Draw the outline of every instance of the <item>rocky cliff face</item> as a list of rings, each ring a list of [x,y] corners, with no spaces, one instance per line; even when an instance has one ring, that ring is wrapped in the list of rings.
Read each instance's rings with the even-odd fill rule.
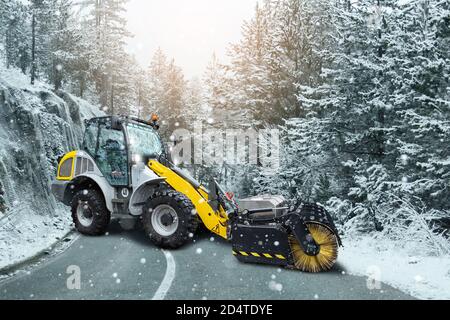
[[[50,184],[56,173],[57,161],[59,156],[78,147],[81,142],[84,128],[84,119],[102,115],[98,108],[65,92],[54,93],[44,86],[33,87],[16,83],[0,72],[0,214],[11,213],[26,210],[44,215],[48,214],[53,215],[58,205],[50,191]]]

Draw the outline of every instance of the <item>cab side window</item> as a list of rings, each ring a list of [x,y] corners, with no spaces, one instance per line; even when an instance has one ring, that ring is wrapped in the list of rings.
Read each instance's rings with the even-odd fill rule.
[[[89,122],[86,126],[86,127],[83,146],[84,146],[85,151],[87,151],[91,156],[95,156],[97,143],[98,131],[98,123],[96,122]]]
[[[102,172],[108,181],[113,186],[127,186],[129,180],[127,147],[126,149],[125,137],[123,131],[112,129],[110,121],[106,121],[99,124],[98,142],[96,148],[96,162]]]

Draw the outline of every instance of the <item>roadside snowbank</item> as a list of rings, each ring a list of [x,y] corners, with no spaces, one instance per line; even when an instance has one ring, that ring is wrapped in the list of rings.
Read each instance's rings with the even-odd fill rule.
[[[339,258],[339,262],[346,271],[351,274],[363,276],[386,283],[418,298],[423,299],[450,299],[450,256],[435,257],[431,256],[421,256],[419,250],[414,254],[409,254],[405,248],[397,243],[387,240],[376,239],[370,236],[361,236],[349,238],[344,240],[344,247],[341,251]]]
[[[30,214],[30,208],[18,205],[23,211],[8,215],[0,220],[0,270],[22,263],[51,248],[56,243],[65,237],[72,229],[70,218],[70,214],[59,212],[53,216],[45,216],[34,214]]]

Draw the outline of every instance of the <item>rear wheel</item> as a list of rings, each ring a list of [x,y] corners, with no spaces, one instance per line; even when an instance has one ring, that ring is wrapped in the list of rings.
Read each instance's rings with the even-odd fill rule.
[[[107,209],[102,196],[95,190],[84,190],[78,192],[74,197],[71,204],[73,221],[77,230],[81,233],[86,235],[95,236],[102,235],[106,232],[110,222],[111,217],[110,213]]]
[[[156,193],[149,199],[144,207],[142,217],[143,227],[153,243],[162,248],[176,249],[182,246],[192,238],[198,227],[198,220],[192,202],[185,196],[178,192],[170,190],[164,190]]]

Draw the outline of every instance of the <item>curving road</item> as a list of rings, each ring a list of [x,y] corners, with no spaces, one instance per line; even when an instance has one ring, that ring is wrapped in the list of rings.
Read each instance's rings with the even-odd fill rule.
[[[233,257],[229,244],[205,232],[198,236],[193,244],[176,251],[166,252],[153,246],[142,231],[122,231],[118,224],[113,223],[107,236],[96,238],[75,235],[74,241],[63,251],[48,257],[0,283],[0,299],[68,299],[72,300],[93,299],[195,299],[241,299],[245,300],[288,299],[412,299],[412,297],[398,290],[383,284],[381,290],[368,290],[366,284],[366,278],[347,275],[338,265],[332,272],[320,274],[309,274],[268,266],[241,264]],[[80,267],[80,288],[68,289],[67,280],[71,275],[66,272],[70,266]]]

